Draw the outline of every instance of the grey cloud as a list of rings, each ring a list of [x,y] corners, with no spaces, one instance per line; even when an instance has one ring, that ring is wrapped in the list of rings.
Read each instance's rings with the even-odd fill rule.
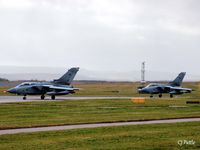
[[[198,75],[196,68],[200,62],[198,57],[199,53],[200,39],[200,8],[199,1],[195,0],[171,0],[167,1],[153,0],[127,0],[123,1],[119,0],[62,0],[58,1],[52,0],[30,0],[27,4],[22,0],[18,1],[25,5],[0,6],[0,18],[1,22],[0,27],[0,47],[1,51],[0,64],[4,65],[47,66],[60,66],[62,67],[75,65],[94,70],[122,70],[126,71],[139,69],[141,61],[146,60],[149,70],[166,71],[166,67],[170,72],[187,71]]]

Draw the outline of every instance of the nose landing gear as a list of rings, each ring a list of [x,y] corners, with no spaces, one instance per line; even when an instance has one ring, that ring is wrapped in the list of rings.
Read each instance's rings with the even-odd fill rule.
[[[53,100],[55,100],[55,95],[52,95],[51,98]]]
[[[26,95],[24,95],[23,100],[26,100]]]
[[[45,96],[43,95],[41,95],[41,100],[44,100],[45,98]]]

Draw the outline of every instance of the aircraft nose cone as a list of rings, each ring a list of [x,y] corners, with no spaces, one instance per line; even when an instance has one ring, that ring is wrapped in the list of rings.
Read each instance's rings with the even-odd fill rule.
[[[138,90],[139,94],[143,94],[147,92],[146,89],[140,89]]]
[[[14,93],[15,94],[16,93],[16,89],[14,88],[10,88],[12,89],[8,89],[7,92],[10,93]]]
[[[142,89],[138,89],[138,91],[140,94],[144,91]]]

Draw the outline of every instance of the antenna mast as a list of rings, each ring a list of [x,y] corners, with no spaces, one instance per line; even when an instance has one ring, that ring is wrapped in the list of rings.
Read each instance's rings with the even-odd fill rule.
[[[144,87],[146,82],[145,79],[145,62],[142,62],[141,71],[141,87]]]

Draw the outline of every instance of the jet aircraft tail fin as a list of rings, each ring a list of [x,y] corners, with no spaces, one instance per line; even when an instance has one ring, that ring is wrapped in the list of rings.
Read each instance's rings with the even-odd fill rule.
[[[181,72],[176,78],[176,79],[168,84],[171,86],[181,86],[183,80],[186,74],[186,72]]]
[[[72,82],[75,76],[79,70],[79,68],[72,68],[70,69],[69,69],[67,73],[65,73],[62,77],[58,79],[53,81],[54,82],[60,84],[66,85],[70,85]]]

